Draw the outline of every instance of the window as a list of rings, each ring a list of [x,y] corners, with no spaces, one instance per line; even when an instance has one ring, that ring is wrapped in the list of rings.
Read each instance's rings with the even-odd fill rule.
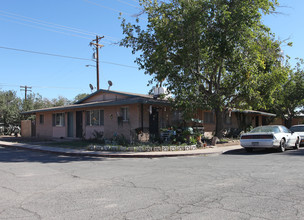
[[[89,126],[97,126],[104,125],[104,110],[89,110],[91,111],[86,111],[86,125]]]
[[[128,112],[128,108],[126,107],[125,107],[121,108],[121,109],[123,121],[128,121],[129,119]]]
[[[212,112],[204,112],[204,123],[210,123],[208,124],[214,123],[214,113]]]
[[[65,126],[65,120],[63,119],[65,119],[64,115],[65,117],[64,113],[55,113],[57,114],[53,114],[53,126]]]
[[[44,115],[40,115],[39,118],[39,120],[40,124],[44,124]]]

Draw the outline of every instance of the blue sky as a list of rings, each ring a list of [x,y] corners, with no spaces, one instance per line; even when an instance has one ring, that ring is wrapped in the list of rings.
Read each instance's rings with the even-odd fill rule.
[[[146,86],[150,77],[145,75],[143,71],[139,71],[134,61],[135,57],[129,49],[120,47],[116,44],[122,37],[121,20],[118,19],[120,11],[128,21],[134,21],[133,15],[140,13],[137,0],[8,0],[0,0],[0,27],[1,31],[0,40],[0,90],[15,90],[18,96],[23,97],[25,93],[20,91],[20,86],[32,86],[32,92],[40,94],[44,97],[50,99],[62,96],[72,100],[78,93],[90,93],[89,83],[96,87],[96,71],[94,67],[86,67],[86,65],[96,65],[91,59],[93,51],[89,44],[97,34],[104,37],[101,42],[104,46],[100,51],[100,88],[108,89],[108,79],[113,82],[112,90],[147,94],[150,88]],[[303,58],[302,53],[304,48],[302,23],[303,19],[304,0],[280,0],[281,7],[277,8],[280,14],[272,15],[264,18],[264,22],[268,25],[280,40],[288,39],[293,42],[293,47],[282,46],[282,50],[293,59],[297,57]],[[3,47],[83,58],[89,60],[81,60],[35,54],[5,49]]]

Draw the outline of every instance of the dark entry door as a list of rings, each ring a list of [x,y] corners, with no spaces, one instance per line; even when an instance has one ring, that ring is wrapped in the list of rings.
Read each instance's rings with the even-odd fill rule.
[[[256,120],[255,125],[257,128],[259,125],[259,116],[256,116],[255,120],[256,118],[255,122]]]
[[[67,123],[68,122],[67,126],[68,132],[68,137],[73,137],[73,112],[68,112],[68,119]]]
[[[82,138],[83,134],[83,122],[82,111],[76,111],[76,137],[81,138]]]
[[[157,135],[158,133],[158,113],[157,108],[153,107],[152,109],[152,113],[150,114],[149,121],[149,130],[150,134],[152,134]]]

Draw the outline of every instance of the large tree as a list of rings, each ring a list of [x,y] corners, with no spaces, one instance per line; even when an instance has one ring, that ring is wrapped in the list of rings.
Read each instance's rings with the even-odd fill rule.
[[[85,93],[81,93],[77,95],[76,95],[73,101],[71,102],[75,103],[90,95],[91,94]]]
[[[8,91],[0,91],[0,123],[3,123],[6,128],[10,125],[20,125],[20,119],[21,103],[21,99],[16,96],[16,92],[10,90]]]
[[[221,136],[223,114],[227,108],[242,106],[260,108],[265,106],[265,100],[270,99],[279,82],[284,80],[284,72],[274,71],[280,64],[280,42],[274,40],[268,27],[262,24],[261,19],[263,14],[268,14],[274,11],[278,0],[174,0],[163,2],[144,0],[140,0],[143,12],[147,14],[147,26],[141,26],[138,18],[135,24],[128,23],[124,18],[122,22],[122,26],[125,37],[121,42],[122,46],[131,47],[133,53],[140,53],[136,60],[141,69],[152,76],[151,82],[165,82],[168,89],[174,96],[175,104],[184,110],[185,116],[193,114],[198,108],[211,109],[216,113],[216,135]]]
[[[303,66],[304,62],[302,59],[299,59],[295,67],[291,67],[288,59],[283,68],[288,74],[288,80],[282,84],[280,89],[275,92],[276,99],[272,108],[275,113],[280,117],[285,120],[285,125],[289,128],[292,124],[292,119],[296,116],[302,111],[303,113],[304,101],[304,70]]]

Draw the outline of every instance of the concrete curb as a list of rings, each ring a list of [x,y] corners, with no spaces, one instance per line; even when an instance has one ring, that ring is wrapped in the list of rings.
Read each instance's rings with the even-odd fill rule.
[[[92,151],[88,151],[69,149],[65,148],[51,147],[39,145],[34,145],[19,143],[14,143],[10,142],[0,141],[0,146],[16,148],[29,150],[41,152],[45,152],[54,154],[70,156],[79,156],[88,157],[86,156],[95,157],[118,158],[152,158],[169,157],[192,156],[205,156],[217,154],[221,154],[231,150],[235,150],[242,149],[242,147],[238,145],[229,146],[225,147],[220,147],[203,149],[187,151],[181,151],[159,152],[127,152],[129,153],[124,152]]]

